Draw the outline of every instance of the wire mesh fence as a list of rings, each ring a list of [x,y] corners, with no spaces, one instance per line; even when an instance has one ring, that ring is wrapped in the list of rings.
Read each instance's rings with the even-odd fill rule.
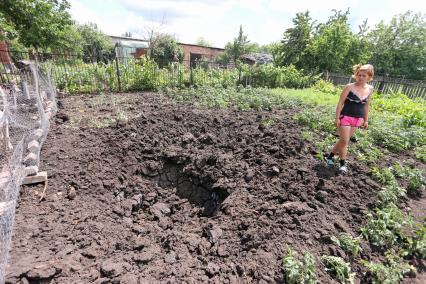
[[[124,92],[129,91],[135,91],[156,90],[162,87],[182,87],[206,85],[217,85],[228,86],[242,83],[242,70],[232,64],[224,65],[213,61],[195,60],[185,60],[181,62],[161,61],[155,61],[146,57],[137,58],[133,57],[104,57],[90,59],[79,55],[67,54],[39,53],[35,54],[8,50],[0,50],[0,54],[8,54],[11,63],[20,60],[32,60],[37,58],[41,66],[48,64],[52,66],[52,76],[56,83],[57,88],[67,93],[88,93],[104,91]],[[0,82],[10,83],[12,77],[8,63],[4,61],[0,66]]]
[[[41,147],[46,138],[49,127],[49,118],[56,113],[56,89],[52,80],[51,69],[48,65],[43,66],[33,63],[23,64],[18,68],[12,66],[8,73],[8,81],[0,84],[0,203],[0,284],[5,282],[5,272],[11,240],[16,205],[20,187],[25,177],[37,174],[39,170],[40,154]]]

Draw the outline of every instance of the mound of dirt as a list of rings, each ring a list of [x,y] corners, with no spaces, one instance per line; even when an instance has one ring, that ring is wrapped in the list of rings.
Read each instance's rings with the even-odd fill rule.
[[[121,109],[131,118],[126,122],[115,122],[107,128],[90,128],[89,120],[113,117],[108,107],[94,107],[90,96],[71,97],[63,100],[64,109],[60,110],[58,119],[53,123],[42,153],[42,168],[50,174],[45,201],[38,202],[43,185],[23,188],[21,201],[17,213],[11,260],[7,278],[8,283],[278,283],[283,281],[281,262],[289,246],[300,252],[309,251],[315,255],[332,254],[349,259],[344,252],[330,241],[330,237],[340,232],[356,233],[365,220],[365,212],[373,207],[379,185],[370,178],[368,167],[353,161],[349,161],[350,173],[340,177],[334,169],[328,169],[313,156],[313,146],[302,139],[301,128],[291,119],[297,110],[263,112],[227,110],[207,110],[188,105],[178,105],[156,94],[122,95]],[[320,283],[332,283],[332,277],[319,265]],[[369,246],[363,244],[363,258],[370,259],[376,257]],[[353,260],[352,266],[360,278],[362,267]]]

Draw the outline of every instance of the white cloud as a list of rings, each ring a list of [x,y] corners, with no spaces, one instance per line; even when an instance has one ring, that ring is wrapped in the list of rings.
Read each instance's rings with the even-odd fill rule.
[[[310,11],[313,19],[323,23],[332,13],[332,9],[345,11],[350,6],[349,20],[354,31],[367,18],[371,28],[381,20],[389,21],[393,15],[410,10],[426,13],[426,1],[418,0],[407,0],[403,1],[393,0],[383,1],[359,0],[326,0],[322,1],[300,0],[248,0],[244,1],[232,0],[160,0],[156,1],[152,0],[71,0],[71,13],[74,19],[81,23],[95,22],[101,30],[108,34],[120,35],[127,31],[131,31],[136,36],[146,34],[146,29],[153,28],[160,31],[176,35],[179,41],[194,44],[198,37],[202,37],[217,47],[222,47],[236,36],[238,32],[239,24],[243,25],[244,31],[252,42],[264,44],[279,40],[285,29],[292,25],[291,21],[297,12]]]
[[[125,8],[141,13],[151,13],[155,15],[164,14],[171,18],[188,17],[198,17],[202,15],[215,15],[226,12],[232,5],[233,1],[228,0],[222,1],[188,1],[152,0],[138,1],[140,0],[119,0]]]
[[[84,23],[93,22],[97,23],[102,21],[101,16],[95,13],[89,9],[84,5],[77,0],[70,0],[71,7],[70,12],[72,16],[73,19],[79,23]]]
[[[325,0],[321,1],[301,0],[294,1],[284,0],[269,0],[268,3],[268,9],[272,11],[280,11],[294,14],[298,12],[303,12],[308,10],[314,13],[328,12],[333,9],[338,10],[345,10],[349,7],[356,5],[361,1],[357,0]]]

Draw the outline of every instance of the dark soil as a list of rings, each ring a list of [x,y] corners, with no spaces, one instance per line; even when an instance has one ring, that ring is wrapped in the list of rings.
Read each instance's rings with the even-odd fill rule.
[[[97,97],[87,95],[64,98],[60,103],[61,107],[43,148],[41,169],[46,170],[49,176],[45,199],[39,203],[44,184],[22,188],[7,279],[8,283],[283,283],[282,258],[290,247],[299,252],[309,251],[319,258],[323,253],[341,256],[350,262],[359,282],[368,283],[364,268],[329,240],[331,236],[343,231],[357,235],[368,210],[374,207],[376,193],[380,187],[370,176],[367,165],[349,160],[350,172],[342,177],[313,156],[313,146],[302,139],[302,129],[292,118],[297,109],[265,112],[226,110],[210,110],[175,103],[157,94],[125,94],[100,103]],[[110,127],[95,128],[96,122],[115,117],[123,112],[130,120],[113,123]],[[319,283],[332,283],[334,278],[318,263]],[[379,255],[364,241],[362,258],[375,260]]]

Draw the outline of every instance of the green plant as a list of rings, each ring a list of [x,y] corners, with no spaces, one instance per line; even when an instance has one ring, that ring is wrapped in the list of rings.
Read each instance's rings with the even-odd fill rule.
[[[421,170],[409,165],[403,165],[399,163],[395,163],[390,169],[397,177],[402,179],[408,181],[407,190],[409,194],[418,194],[425,189],[426,182],[422,174]]]
[[[302,138],[307,141],[312,142],[313,142],[315,138],[314,134],[310,131],[305,131],[307,130],[303,131],[302,132]]]
[[[426,259],[426,219],[422,224],[418,225],[417,224],[417,229],[414,233],[414,237],[407,238],[406,250],[408,255],[417,256],[421,258]]]
[[[397,203],[397,202],[400,197],[404,197],[406,194],[406,190],[398,185],[397,183],[392,183],[394,184],[389,184],[383,187],[381,191],[379,191],[378,196],[378,207],[383,208]]]
[[[314,257],[310,253],[306,252],[303,256],[302,260],[297,259],[297,257],[290,247],[287,255],[283,257],[283,261],[282,263],[285,275],[286,283],[291,284],[313,284],[317,283],[316,274],[316,265]]]
[[[303,70],[297,70],[294,65],[278,67],[271,65],[266,64],[264,65],[255,66],[247,70],[248,71],[245,75],[250,81],[252,87],[284,88],[304,88],[308,87],[312,85],[318,80],[319,80],[319,76],[307,75],[303,74]],[[244,77],[243,81],[247,79]]]
[[[403,124],[403,116],[393,113],[381,112],[383,113],[373,112],[372,117],[370,121],[369,134],[374,144],[385,148],[394,153],[398,153],[404,150],[410,149],[416,146],[426,144],[426,134],[425,127],[417,125],[413,125],[407,126]]]
[[[267,128],[272,127],[274,124],[275,126],[276,120],[272,118],[264,118],[266,119],[262,119],[260,123]]]
[[[328,134],[329,135],[321,135],[319,136],[320,138],[314,142],[317,152],[321,154],[320,159],[321,157],[323,161],[323,154],[329,152],[331,146],[332,148],[333,144],[337,142],[337,138],[332,135]]]
[[[426,163],[426,145],[422,145],[424,146],[419,146],[414,149],[416,159],[424,163]]]
[[[416,271],[416,269],[411,265],[405,262],[401,257],[391,251],[386,253],[387,265],[386,264],[370,262],[365,260],[360,261],[371,273],[373,278],[372,281],[373,284],[398,284],[405,274],[411,271]]]
[[[126,113],[122,111],[118,111],[120,112],[117,112],[115,120],[117,122],[127,122],[129,119]]]
[[[346,252],[350,252],[353,256],[359,256],[359,255],[362,250],[360,245],[361,241],[359,237],[355,238],[350,234],[346,233],[342,233],[337,236],[339,237],[332,236],[330,239]]]
[[[100,120],[98,119],[90,119],[88,123],[89,127],[94,128],[100,129],[102,128],[106,128],[110,126],[111,126],[114,121],[115,120],[109,119]]]
[[[373,244],[379,246],[391,246],[400,243],[404,240],[405,236],[403,232],[403,229],[411,227],[413,225],[413,221],[411,217],[403,212],[397,207],[392,204],[387,207],[375,209],[375,215],[368,213],[367,216],[367,224],[361,228],[362,235]]]
[[[368,163],[374,163],[378,160],[382,158],[386,153],[386,149],[380,148],[374,144],[373,140],[367,131],[359,131],[355,133],[356,140],[357,138],[357,143],[353,143],[349,144],[349,148],[348,149],[350,153],[356,155],[359,160],[364,161]]]
[[[420,99],[414,100],[409,98],[405,95],[400,93],[395,93],[393,94],[388,94],[379,96],[375,98],[372,102],[374,109],[400,115],[403,117],[403,125],[407,127],[415,125],[426,127],[426,105],[425,101]]]
[[[377,167],[373,167],[371,171],[374,178],[381,183],[387,185],[397,184],[396,178],[395,177],[391,169],[389,168],[383,168],[381,169]]]
[[[350,283],[350,284],[354,283],[354,281],[355,273],[352,273],[351,270],[349,263],[347,263],[340,257],[325,255],[324,255],[320,257],[322,261],[326,267],[326,269],[332,272],[336,277],[339,281],[341,283]]]
[[[312,86],[313,89],[326,93],[337,95],[341,92],[341,88],[334,86],[335,85],[331,82],[320,79]]]
[[[302,125],[307,126],[312,129],[317,130],[328,133],[331,133],[335,131],[335,127],[333,123],[334,122],[333,117],[333,112],[331,109],[321,110],[317,110],[313,111],[310,109],[306,109],[296,114],[295,119]]]

